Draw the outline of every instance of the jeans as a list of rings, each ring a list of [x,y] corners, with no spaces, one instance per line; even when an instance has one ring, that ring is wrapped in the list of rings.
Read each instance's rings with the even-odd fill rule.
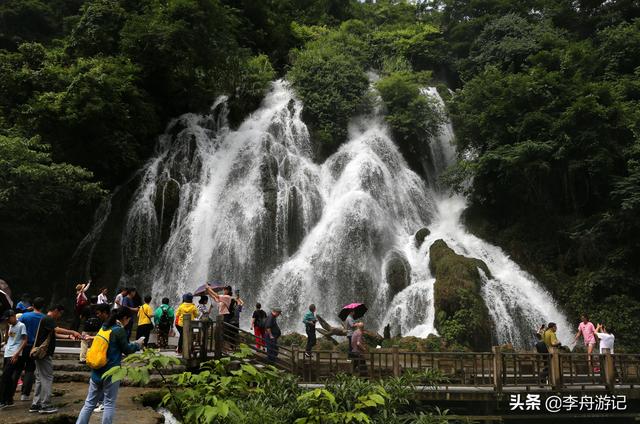
[[[313,346],[315,346],[316,342],[316,332],[315,325],[307,324],[305,326],[307,337],[306,349],[304,350],[308,353],[311,353]]]
[[[44,358],[35,360],[36,370],[36,380],[34,397],[33,402],[34,405],[39,405],[42,407],[50,405],[52,393],[53,375],[53,363],[51,355]]]
[[[271,362],[275,362],[279,352],[278,351],[277,338],[267,336],[266,339],[266,343],[268,360]]]
[[[0,403],[9,404],[13,404],[13,396],[16,390],[19,374],[16,373],[16,370],[21,370],[23,366],[23,358],[21,355],[15,364],[11,364],[11,357],[5,357],[2,377],[0,389]]]
[[[103,380],[99,383],[95,383],[91,378],[89,385],[89,388],[86,400],[75,424],[88,424],[92,414],[98,402],[102,399],[104,407],[101,423],[104,424],[111,424],[114,418],[116,401],[119,389],[120,381],[113,383],[112,384],[111,379]]]

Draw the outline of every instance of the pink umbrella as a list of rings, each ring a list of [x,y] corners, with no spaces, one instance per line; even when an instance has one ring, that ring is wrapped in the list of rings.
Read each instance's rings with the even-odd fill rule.
[[[344,321],[347,317],[352,311],[354,312],[353,319],[357,319],[363,316],[367,312],[367,307],[362,303],[350,303],[352,304],[345,305],[342,309],[339,314],[340,319]]]

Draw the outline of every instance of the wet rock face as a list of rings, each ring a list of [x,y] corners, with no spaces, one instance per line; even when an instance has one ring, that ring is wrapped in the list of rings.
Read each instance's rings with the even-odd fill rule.
[[[417,231],[414,237],[415,239],[415,244],[418,249],[421,246],[425,239],[427,237],[430,235],[430,231],[426,228],[421,228],[421,229]]]
[[[390,287],[393,296],[406,288],[411,283],[411,269],[410,265],[404,256],[399,252],[393,251],[388,261],[385,274],[386,280]]]
[[[434,287],[434,302],[436,317],[436,327],[441,334],[450,341],[470,348],[477,351],[488,350],[491,344],[492,325],[485,302],[481,295],[481,289],[483,282],[480,269],[490,278],[489,269],[483,261],[456,254],[442,239],[434,242],[429,248],[431,270],[436,279]]]

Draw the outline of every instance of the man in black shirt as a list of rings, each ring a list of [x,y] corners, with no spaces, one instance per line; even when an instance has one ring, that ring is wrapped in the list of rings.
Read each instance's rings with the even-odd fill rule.
[[[63,305],[58,305],[49,311],[47,315],[41,319],[34,344],[34,348],[41,346],[45,343],[48,343],[45,356],[40,359],[35,359],[36,373],[36,379],[34,399],[29,411],[30,413],[38,412],[42,414],[49,414],[57,412],[57,409],[51,405],[51,401],[53,377],[53,365],[52,356],[55,350],[56,342],[56,336],[60,335],[62,336],[66,335],[70,338],[80,339],[81,335],[78,332],[58,327],[57,322],[61,317],[65,309]]]
[[[281,308],[273,308],[270,316],[266,319],[265,326],[265,333],[267,352],[268,360],[274,363],[278,355],[278,349],[277,340],[281,335],[281,331],[278,325],[277,321],[277,317],[281,315]]]

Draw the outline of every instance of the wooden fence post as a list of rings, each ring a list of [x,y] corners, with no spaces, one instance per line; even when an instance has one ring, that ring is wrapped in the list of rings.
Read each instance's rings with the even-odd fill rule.
[[[183,343],[182,347],[183,357],[187,360],[191,359],[192,334],[191,333],[191,314],[183,314]]]
[[[217,359],[222,358],[224,339],[224,324],[223,315],[217,315],[214,333],[214,357]]]
[[[609,390],[613,390],[615,386],[615,370],[614,359],[611,353],[611,349],[610,348],[603,349],[604,355],[604,373],[606,385]]]
[[[503,358],[500,346],[492,346],[493,358],[493,369],[494,383],[495,391],[499,393],[502,392],[503,384]]]
[[[560,389],[562,385],[561,367],[560,360],[560,355],[558,347],[551,346],[548,350],[550,355],[549,366],[549,377],[550,383],[553,389],[556,390]]]
[[[393,372],[393,376],[396,377],[400,377],[400,368],[399,351],[399,347],[395,344],[392,348],[392,354]]]
[[[297,345],[292,345],[291,369],[292,374],[297,374],[297,362],[299,349]]]

